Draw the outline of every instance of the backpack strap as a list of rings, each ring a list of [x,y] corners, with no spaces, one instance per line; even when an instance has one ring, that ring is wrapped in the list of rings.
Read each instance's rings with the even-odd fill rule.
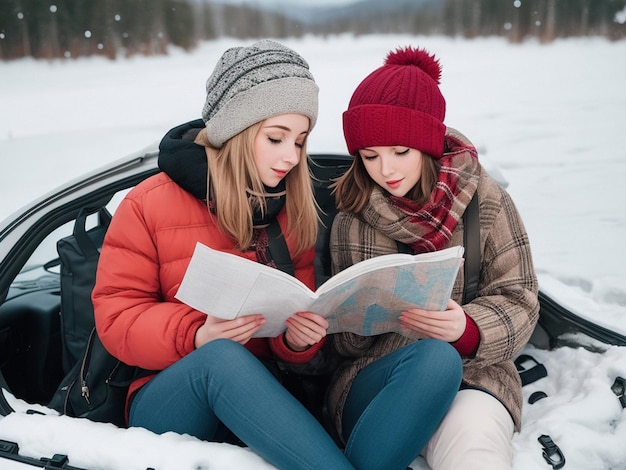
[[[471,302],[476,296],[479,282],[481,257],[480,252],[480,231],[479,208],[477,192],[475,192],[471,200],[463,214],[463,219],[464,227],[463,234],[465,251],[464,249],[464,281],[463,305]]]
[[[73,232],[75,238],[78,246],[82,251],[86,258],[94,259],[98,259],[100,252],[100,246],[95,244],[93,240],[90,237],[86,228],[86,220],[89,214],[86,208],[82,207],[80,210],[75,221]],[[109,211],[104,206],[98,210],[98,225],[104,227],[106,229],[110,224],[112,217]]]
[[[275,217],[274,220],[265,228],[268,236],[268,249],[272,259],[276,265],[277,268],[286,273],[295,276],[295,271],[291,257],[285,240],[280,225]]]
[[[513,361],[521,378],[522,386],[532,383],[548,375],[547,370],[543,364],[537,362],[535,358],[527,354],[521,354]],[[529,363],[531,367],[528,367]]]

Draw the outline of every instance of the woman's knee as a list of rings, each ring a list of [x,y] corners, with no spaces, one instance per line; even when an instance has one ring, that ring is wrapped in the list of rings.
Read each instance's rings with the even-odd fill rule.
[[[448,343],[440,340],[432,339],[424,339],[411,344],[407,346],[407,352],[410,361],[424,373],[428,373],[445,378],[459,385],[462,379],[462,361],[457,351]]]
[[[457,395],[442,422],[422,453],[432,468],[444,470],[457,468],[476,469],[494,468],[501,469],[511,468],[513,453],[511,440],[513,435],[514,429],[512,418],[504,406],[492,396],[483,391],[469,389],[460,391]]]
[[[202,395],[208,388],[215,387],[222,389],[237,389],[241,387],[249,386],[251,378],[258,380],[276,380],[266,366],[243,345],[228,339],[216,339],[202,346],[173,364],[157,375],[153,382],[157,379],[159,383],[169,382],[177,386],[187,384],[189,388]]]
[[[255,360],[254,356],[241,344],[228,339],[216,339],[209,342],[197,349],[186,357],[193,363],[204,367],[232,369],[239,367],[239,364]]]
[[[267,374],[272,375],[262,361],[251,352],[243,345],[234,341],[226,339],[217,339],[206,344],[200,348],[203,357],[201,359],[203,364],[210,364],[208,369],[212,374],[230,376],[235,375],[239,377],[244,377],[267,373]]]
[[[234,354],[239,354],[247,350],[243,345],[229,339],[219,338],[206,343],[191,354],[195,354],[207,356],[218,356]]]

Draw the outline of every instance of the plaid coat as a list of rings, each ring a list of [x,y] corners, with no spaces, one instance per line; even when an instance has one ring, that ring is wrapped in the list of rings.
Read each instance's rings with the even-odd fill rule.
[[[520,217],[508,193],[479,166],[478,193],[480,213],[481,261],[480,276],[477,297],[462,308],[476,323],[480,332],[480,342],[474,357],[464,357],[464,371],[462,387],[479,389],[491,394],[501,401],[511,415],[517,431],[521,428],[522,385],[513,359],[529,340],[538,319],[538,284],[532,260],[528,237]],[[331,335],[332,342],[343,361],[335,373],[327,395],[328,410],[339,434],[342,435],[342,417],[343,407],[352,382],[360,370],[378,358],[408,344],[411,340],[394,333],[368,337],[364,337],[349,333]],[[373,233],[372,228],[353,214],[339,213],[333,224],[330,241],[334,273],[338,272],[366,258],[397,251],[396,243],[379,232]],[[462,269],[460,269],[451,297],[461,305],[464,281]],[[463,228],[462,219],[454,231],[449,246],[463,245]]]

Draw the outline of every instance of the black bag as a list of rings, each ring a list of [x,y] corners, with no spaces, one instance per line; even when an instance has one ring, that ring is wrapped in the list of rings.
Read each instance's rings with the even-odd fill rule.
[[[139,368],[127,365],[108,353],[102,344],[94,327],[88,338],[85,350],[81,360],[77,362],[62,381],[48,406],[67,416],[88,418],[93,421],[112,423],[120,427],[126,427],[125,414],[125,408],[126,398],[129,386],[136,378],[146,375],[146,371]]]
[[[101,208],[98,212],[98,225],[87,231],[86,224],[88,213],[85,209],[80,209],[74,225],[73,234],[58,241],[57,246],[60,262],[61,288],[61,339],[63,347],[63,370],[66,374],[82,358],[88,338],[94,325],[93,306],[91,300],[91,292],[95,284],[96,269],[103,240],[111,220],[111,215],[106,208]]]
[[[104,348],[96,332],[93,307],[91,296],[95,281],[98,260],[102,243],[112,217],[105,207],[98,211],[98,226],[86,231],[85,222],[89,212],[82,208],[77,217],[72,235],[61,240],[57,243],[61,272],[61,313],[64,377],[47,406],[67,416],[88,418],[93,421],[112,423],[121,427],[125,426],[125,409],[126,397],[129,385],[137,378],[152,373],[119,361]]]

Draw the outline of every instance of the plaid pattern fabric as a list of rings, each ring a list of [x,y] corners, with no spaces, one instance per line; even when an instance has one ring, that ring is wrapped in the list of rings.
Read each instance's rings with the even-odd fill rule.
[[[477,323],[481,337],[476,356],[464,358],[463,386],[481,389],[498,398],[512,415],[516,430],[520,430],[522,399],[520,379],[512,359],[529,340],[538,319],[538,286],[527,235],[520,217],[508,193],[476,164],[473,176],[469,178],[458,178],[458,195],[450,207],[459,213],[449,215],[457,221],[444,245],[437,241],[437,249],[463,244],[463,231],[462,212],[473,194],[468,189],[475,183],[480,207],[481,269],[477,297],[471,303],[463,305],[464,310]],[[427,224],[411,223],[410,217],[400,211],[389,202],[377,200],[375,204],[377,210],[364,215],[339,213],[333,223],[330,243],[333,271],[338,272],[362,260],[397,251],[396,241],[420,241],[428,235]],[[348,333],[330,335],[338,353],[346,358],[335,374],[328,393],[328,409],[340,434],[343,406],[353,380],[361,369],[375,360],[413,341],[397,334],[388,334],[372,337],[364,337]],[[460,304],[462,300],[464,278],[460,270],[451,297]]]

